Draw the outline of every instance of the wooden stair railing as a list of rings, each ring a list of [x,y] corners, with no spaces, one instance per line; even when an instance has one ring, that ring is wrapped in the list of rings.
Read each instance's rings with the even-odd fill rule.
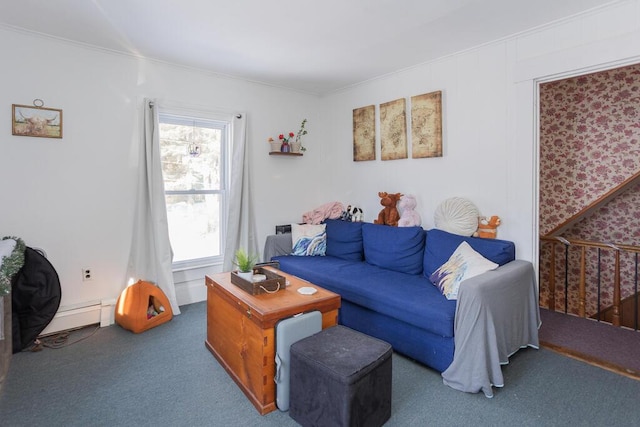
[[[572,239],[556,236],[541,236],[540,240],[551,244],[549,274],[548,281],[549,295],[548,308],[555,311],[556,305],[555,297],[556,291],[556,244],[562,244],[565,248],[565,264],[564,269],[565,287],[568,283],[569,261],[568,250],[570,246],[580,248],[580,271],[578,285],[578,315],[586,318],[586,302],[587,298],[586,279],[586,254],[587,248],[595,248],[615,251],[613,290],[613,304],[603,311],[598,306],[598,313],[607,311],[607,317],[614,326],[627,326],[638,330],[638,308],[640,304],[638,300],[638,257],[640,253],[640,247],[628,245],[616,245],[608,243],[596,242]],[[627,252],[635,254],[635,298],[635,304],[626,303],[624,307],[629,306],[634,310],[633,325],[623,325],[621,321],[622,303],[621,305],[620,256],[621,252]],[[565,292],[565,312],[567,312],[569,294]],[[542,276],[539,283],[543,283]]]

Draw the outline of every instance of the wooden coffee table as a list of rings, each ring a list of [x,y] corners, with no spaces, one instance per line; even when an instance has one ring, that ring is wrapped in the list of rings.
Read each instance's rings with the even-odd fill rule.
[[[339,295],[271,267],[265,267],[287,278],[289,285],[285,289],[272,294],[252,295],[231,283],[229,272],[206,276],[205,282],[207,287],[207,335],[205,344],[215,357],[261,414],[265,414],[276,409],[275,377],[275,326],[278,321],[300,313],[316,310],[322,312],[322,327],[326,328],[337,324],[338,312],[340,305]],[[317,288],[317,293],[310,295],[303,295],[296,291],[300,288],[310,286]]]

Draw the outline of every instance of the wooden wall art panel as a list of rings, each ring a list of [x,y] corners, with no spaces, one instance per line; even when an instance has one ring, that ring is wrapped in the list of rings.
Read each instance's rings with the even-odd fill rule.
[[[412,158],[442,157],[442,91],[438,91],[411,97],[411,122]]]
[[[375,149],[375,106],[372,105],[359,108],[353,110],[353,161],[360,161],[375,160],[376,156]]]
[[[381,104],[380,109],[381,145],[381,156],[382,160],[406,159],[408,157],[407,150],[406,108],[406,99],[400,99]]]

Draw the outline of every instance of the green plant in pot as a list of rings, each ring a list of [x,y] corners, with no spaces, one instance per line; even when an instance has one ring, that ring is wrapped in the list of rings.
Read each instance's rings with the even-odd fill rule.
[[[253,274],[253,269],[258,259],[257,255],[248,254],[244,249],[241,248],[236,251],[234,263],[238,268],[240,276],[250,281]]]

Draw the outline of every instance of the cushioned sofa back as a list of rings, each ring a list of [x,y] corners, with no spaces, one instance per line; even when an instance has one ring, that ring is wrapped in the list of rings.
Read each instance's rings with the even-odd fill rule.
[[[424,255],[424,274],[428,279],[433,272],[446,262],[460,244],[465,240],[476,251],[486,258],[500,265],[503,265],[515,259],[515,246],[513,242],[496,239],[490,239],[471,237],[467,237],[446,232],[438,229],[433,229],[426,232],[426,241]]]
[[[326,255],[335,257],[346,260],[362,261],[364,256],[363,249],[362,222],[354,222],[339,220],[329,219],[325,221],[327,238],[326,247]]]
[[[391,270],[411,274],[421,274],[423,270],[423,264],[425,232],[421,227],[397,227],[367,223],[363,223],[362,231],[365,259],[367,263]]]

